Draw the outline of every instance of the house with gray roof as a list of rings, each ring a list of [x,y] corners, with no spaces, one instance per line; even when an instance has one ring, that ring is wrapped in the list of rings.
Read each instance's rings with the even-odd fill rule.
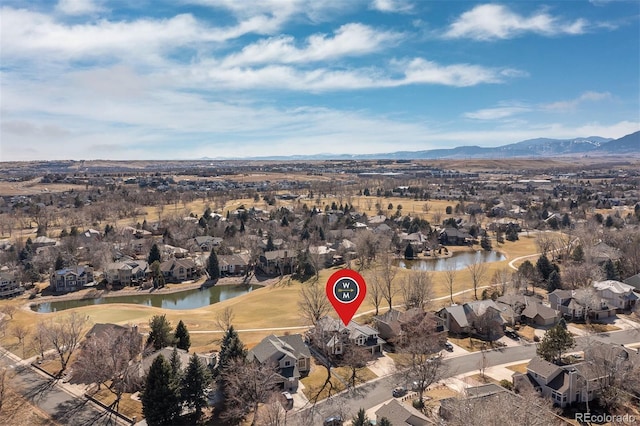
[[[57,293],[65,293],[79,290],[88,285],[94,282],[93,268],[86,266],[75,266],[61,269],[53,272],[50,277],[50,286],[53,291]]]
[[[24,293],[25,290],[18,278],[18,275],[16,271],[0,271],[0,298],[7,298],[15,296]]]
[[[103,276],[109,284],[127,286],[142,283],[149,277],[151,273],[148,263],[144,260],[138,260],[132,259],[119,262],[110,263],[104,267],[104,272]]]
[[[630,310],[634,308],[640,298],[640,294],[635,292],[635,287],[615,280],[607,280],[603,281],[597,281],[592,284],[595,289],[597,294],[607,305],[620,311]]]
[[[551,398],[554,403],[563,408],[577,402],[585,402],[593,400],[601,389],[607,385],[608,375],[592,366],[589,362],[559,366],[538,357],[533,357],[527,367],[527,374],[515,373],[512,377],[515,391],[522,391],[528,387],[537,390],[542,396]]]
[[[377,330],[367,325],[362,325],[352,321],[345,327],[341,321],[328,316],[325,316],[319,320],[314,328],[310,331],[310,335],[314,337],[313,344],[317,346],[321,346],[333,355],[341,355],[344,350],[344,346],[348,344],[354,344],[360,347],[367,348],[373,355],[382,353],[382,348],[386,341],[380,337]]]
[[[298,386],[300,377],[306,375],[310,371],[311,355],[309,349],[304,342],[300,334],[277,336],[271,335],[265,338],[257,345],[248,352],[248,360],[255,361],[261,364],[270,364],[276,367],[278,374],[278,384],[286,391],[295,391]]]
[[[495,340],[501,337],[504,333],[505,320],[502,316],[502,310],[494,301],[489,299],[470,302],[460,305],[452,305],[441,309],[435,314],[444,320],[444,325],[449,332],[459,335],[466,334],[473,334],[483,339],[490,340]]]
[[[405,426],[426,426],[434,423],[426,418],[422,413],[410,406],[402,404],[397,399],[393,399],[383,405],[375,412],[376,420],[379,424],[382,418],[386,418],[392,425]]]
[[[499,306],[505,306],[511,309],[510,313],[514,316],[515,321],[536,325],[545,326],[554,324],[560,319],[561,315],[559,311],[552,308],[541,303],[540,299],[520,294],[509,294],[498,297],[497,302]]]
[[[633,287],[634,287],[636,291],[640,291],[640,273],[636,274],[623,280],[623,284],[624,283]]]

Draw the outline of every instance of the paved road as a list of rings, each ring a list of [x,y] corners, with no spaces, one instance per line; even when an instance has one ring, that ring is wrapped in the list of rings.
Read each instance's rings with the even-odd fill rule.
[[[15,375],[11,380],[13,385],[29,400],[49,415],[58,423],[71,426],[108,425],[117,425],[122,423],[117,421],[104,410],[100,410],[86,399],[72,395],[60,387],[54,380],[34,371],[30,366],[17,363],[15,359],[0,348],[0,365],[14,371]],[[10,421],[4,424],[11,425]]]
[[[382,378],[359,387],[355,391],[344,392],[305,410],[291,415],[287,422],[287,425],[322,424],[322,419],[341,412],[347,420],[351,419],[361,407],[367,409],[391,399],[391,390],[398,385],[406,385],[409,380],[404,373],[397,373],[390,376]],[[536,353],[536,344],[528,343],[523,345],[487,351],[486,355],[487,367],[519,361],[525,361],[534,357]],[[630,344],[640,342],[640,330],[623,330],[596,335],[576,338],[576,347],[571,351],[581,351],[593,340],[617,344]],[[478,352],[447,358],[443,360],[444,376],[450,377],[478,370],[482,359],[482,354]],[[309,421],[310,416],[314,421]]]

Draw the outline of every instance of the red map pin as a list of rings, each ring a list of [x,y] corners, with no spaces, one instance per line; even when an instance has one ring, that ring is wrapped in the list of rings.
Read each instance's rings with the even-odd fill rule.
[[[366,295],[366,284],[364,279],[360,274],[353,270],[349,269],[342,269],[332,274],[329,279],[326,285],[326,293],[329,300],[346,327],[363,301]]]

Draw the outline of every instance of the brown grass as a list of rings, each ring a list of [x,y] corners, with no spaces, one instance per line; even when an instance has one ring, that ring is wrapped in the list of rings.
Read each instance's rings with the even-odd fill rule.
[[[500,384],[500,382],[491,377],[487,374],[484,375],[484,376],[479,373],[477,374],[470,375],[465,377],[465,381],[468,380],[482,385],[483,384],[490,384],[488,383]]]
[[[432,388],[426,391],[424,395],[427,396],[433,400],[439,400],[447,398],[459,396],[459,393],[444,385],[443,385]]]
[[[142,403],[139,401],[131,399],[132,394],[126,393],[123,394],[119,403],[118,412],[132,419],[135,417],[139,422],[144,416],[142,410]],[[115,395],[113,393],[103,386],[99,391],[92,395],[96,399],[109,407],[115,400]]]
[[[517,372],[525,374],[527,373],[527,369],[528,363],[523,363],[519,364],[508,366],[506,368],[515,372]]]
[[[309,375],[301,380],[301,383],[305,386],[303,392],[308,399],[310,399],[314,397],[320,392],[318,400],[326,399],[329,395],[329,386],[326,387],[320,391],[325,382],[326,376],[326,369],[322,366],[317,365],[313,359],[312,360],[311,370]],[[331,391],[331,396],[345,389],[345,387],[336,377],[332,376],[331,381],[333,388]]]
[[[601,333],[620,330],[620,328],[614,325],[610,324],[591,323],[587,324],[577,323],[572,323],[571,325],[579,329],[595,333]]]
[[[373,373],[369,368],[365,367],[358,370],[356,380],[356,385],[358,385],[374,379],[378,377],[375,373]],[[339,376],[344,382],[349,383],[349,379],[351,374],[350,368],[346,367],[340,367],[332,369],[333,374]]]
[[[535,328],[532,327],[528,325],[521,325],[517,331],[518,334],[523,338],[528,341],[533,342],[534,340],[535,332]]]

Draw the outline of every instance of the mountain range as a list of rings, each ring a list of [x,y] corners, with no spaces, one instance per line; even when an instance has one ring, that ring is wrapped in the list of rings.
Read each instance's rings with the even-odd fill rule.
[[[514,158],[519,157],[532,158],[566,156],[571,156],[575,155],[584,156],[640,154],[640,130],[618,139],[606,138],[596,136],[582,137],[571,139],[560,139],[540,138],[532,139],[496,147],[462,146],[449,149],[437,149],[417,151],[399,151],[387,153],[353,155],[349,154],[325,154],[303,155],[256,157],[244,158],[250,160],[296,160],[389,159],[407,160],[416,159],[470,159],[493,158]]]

